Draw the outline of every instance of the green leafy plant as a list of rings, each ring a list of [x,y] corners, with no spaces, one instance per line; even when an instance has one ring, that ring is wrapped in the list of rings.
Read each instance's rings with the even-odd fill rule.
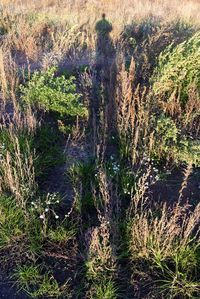
[[[56,69],[57,68],[53,67],[48,70],[39,72],[37,70],[33,75],[31,79],[25,87],[21,85],[20,89],[22,93],[22,96],[25,102],[36,105],[42,108],[47,111],[52,111],[57,113],[62,116],[85,116],[87,112],[80,101],[80,94],[77,93],[76,90],[75,78],[71,76],[67,79],[63,76],[56,76]]]
[[[156,121],[155,136],[155,145],[152,152],[153,157],[158,160],[165,159],[171,160],[178,164],[181,163],[191,163],[196,166],[200,166],[200,143],[198,139],[192,139],[188,137],[181,134],[181,130],[178,129],[175,123],[172,118],[166,116],[166,115],[162,114]]]
[[[40,252],[42,245],[43,239],[41,222],[39,221],[40,219],[30,210],[24,214],[24,210],[19,206],[17,206],[14,198],[10,197],[1,196],[0,199],[0,249],[4,249],[13,245],[15,245],[15,251],[18,247],[22,247],[22,243],[25,244],[26,249],[26,253],[31,254],[36,254]],[[23,251],[21,248],[21,252],[23,256]],[[20,260],[20,254],[19,257]]]
[[[156,144],[154,148],[154,155],[159,159],[160,159],[167,156],[170,158],[175,155],[176,149],[177,151],[176,145],[177,147],[178,137],[179,131],[176,126],[172,119],[170,117],[166,117],[163,113],[157,120],[156,122],[155,135],[155,142]]]
[[[158,285],[157,289],[159,293],[163,293],[164,297],[168,294],[168,298],[173,299],[178,297],[185,298],[198,298],[200,291],[200,284],[195,274],[198,273],[198,268],[199,258],[197,252],[197,248],[193,248],[192,246],[190,247],[181,248],[179,252],[174,255],[171,261],[167,260],[162,263],[162,271],[160,275],[163,279],[156,280],[157,285]],[[168,267],[169,262],[171,262],[171,267]]]
[[[187,101],[190,88],[195,85],[200,94],[200,32],[197,32],[194,36],[180,44],[177,47],[173,48],[173,45],[169,46],[164,52],[162,52],[159,58],[159,64],[154,74],[153,79],[154,83],[153,88],[155,93],[159,95],[164,96],[169,98],[175,90],[175,92],[180,95],[180,99],[183,104]]]

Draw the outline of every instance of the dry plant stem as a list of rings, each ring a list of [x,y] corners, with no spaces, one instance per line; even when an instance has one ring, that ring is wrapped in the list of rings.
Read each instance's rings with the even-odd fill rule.
[[[88,254],[87,259],[89,263],[88,273],[93,279],[94,285],[99,282],[102,282],[102,278],[103,280],[108,281],[115,279],[116,275],[117,266],[116,251],[116,246],[115,242],[116,238],[116,228],[113,222],[113,206],[111,193],[111,186],[103,169],[99,169],[99,186],[100,190],[99,197],[95,200],[98,213],[99,225],[96,227],[89,229],[85,235],[86,245],[88,249]],[[90,288],[88,293],[90,296],[94,296],[95,291],[92,284]],[[95,189],[93,191],[94,200],[97,195]],[[100,208],[98,203],[99,198],[101,203]]]
[[[182,183],[181,188],[179,191],[179,197],[178,201],[180,202],[183,197],[183,193],[185,189],[186,189],[188,184],[188,180],[190,176],[191,175],[193,170],[193,166],[192,163],[190,163],[186,166],[188,167],[184,170],[184,178]]]
[[[2,0],[1,4],[5,12],[6,6],[9,13],[9,5],[12,4],[13,12],[24,12],[28,9],[30,11],[38,11],[51,15],[55,10],[61,19],[68,18],[71,25],[78,24],[87,25],[88,28],[92,28],[100,13],[104,11],[109,15],[111,20],[114,25],[115,29],[112,36],[117,36],[124,24],[131,23],[132,19],[140,20],[152,15],[167,19],[170,23],[175,19],[183,18],[188,21],[192,20],[197,23],[199,23],[199,17],[200,5],[198,1],[194,0],[184,0],[180,2],[179,0],[158,0],[154,1],[150,0],[129,0],[122,2],[118,0],[100,0],[96,2],[89,0],[84,1],[80,0],[59,1],[55,0],[37,0],[33,2],[26,0]],[[88,18],[88,15],[92,15],[91,19]]]
[[[9,190],[15,197],[17,203],[26,211],[26,206],[27,202],[33,195],[36,189],[35,175],[34,170],[34,160],[31,154],[28,143],[27,144],[27,151],[25,155],[21,152],[18,139],[16,136],[12,136],[12,140],[14,148],[14,153],[6,152],[6,156],[1,162],[2,164],[3,174],[1,178],[1,190]]]
[[[12,98],[12,113],[8,113],[4,110],[1,110],[1,121],[0,130],[6,131],[8,135],[9,141],[13,149],[14,150],[6,149],[6,153],[2,155],[1,161],[1,165],[2,170],[0,182],[0,189],[3,191],[7,191],[11,192],[14,196],[17,203],[19,205],[26,211],[27,201],[31,199],[34,195],[37,189],[37,185],[35,179],[35,173],[34,166],[35,154],[31,151],[28,139],[25,140],[24,149],[22,150],[20,146],[20,134],[26,132],[30,136],[34,135],[36,129],[39,125],[35,117],[33,110],[29,107],[22,113],[19,109],[18,104],[16,103],[14,98]]]
[[[146,171],[147,172],[144,172],[142,176],[140,176],[137,183],[135,187],[135,193],[136,194],[132,195],[130,205],[129,207],[127,217],[128,215],[129,220],[136,216],[138,214],[136,213],[141,213],[144,211],[146,204],[147,206],[147,201],[149,201],[148,195],[149,185],[148,183],[150,174],[151,172],[151,167],[149,166]]]
[[[151,148],[153,145],[150,122],[151,118],[151,112],[152,108],[151,103],[151,98],[147,96],[147,92],[146,87],[142,88],[138,85],[135,89],[134,86],[135,64],[133,58],[128,73],[125,69],[125,64],[122,62],[117,81],[118,83],[116,90],[117,101],[117,124],[119,136],[121,140],[122,145],[126,147],[126,155],[130,158],[133,165],[136,163],[141,154],[140,152],[141,148],[145,151],[150,152]]]
[[[4,101],[9,100],[7,99],[12,99],[13,103],[13,105],[16,101],[15,93],[16,95],[16,90],[19,84],[19,77],[17,73],[18,73],[17,66],[13,59],[10,50],[9,52],[9,48],[5,49],[3,48],[5,47],[1,47],[0,50],[0,88],[2,92],[2,96]]]
[[[177,253],[174,251],[187,246],[194,240],[198,243],[199,241],[199,227],[200,217],[199,215],[200,207],[198,204],[194,211],[189,214],[185,211],[188,211],[188,204],[181,207],[178,202],[172,209],[167,208],[166,204],[163,204],[161,208],[162,213],[160,217],[153,217],[151,209],[146,212],[138,213],[134,219],[131,232],[132,239],[131,240],[131,249],[133,256],[137,255],[141,257],[151,258],[152,257],[159,253],[162,258],[164,259]],[[179,242],[176,244],[178,238]]]
[[[183,129],[185,129],[188,133],[192,132],[194,136],[198,136],[199,135],[200,125],[200,104],[198,92],[196,87],[195,86],[190,88],[189,94],[189,98],[184,108],[183,106],[182,108],[180,100],[180,96],[177,96],[177,92],[175,89],[174,91],[171,95],[167,102],[164,100],[160,98],[157,99],[158,103],[162,110],[164,110],[166,114],[169,114],[173,119],[177,125],[182,125]]]
[[[164,260],[177,254],[181,250],[192,244],[198,246],[200,239],[200,230],[199,226],[200,222],[200,203],[195,207],[194,211],[190,211],[190,205],[181,203],[184,189],[187,187],[188,179],[192,171],[192,165],[188,165],[188,166],[184,173],[184,177],[177,202],[173,206],[169,208],[166,203],[162,203],[159,207],[159,211],[161,211],[161,215],[157,216],[152,206],[148,207],[144,205],[145,181],[145,175],[139,180],[135,195],[132,199],[131,207],[130,211],[133,213],[128,218],[131,223],[131,235],[130,248],[133,260],[138,257],[148,259],[154,262],[160,257]],[[141,202],[141,205],[137,204]]]

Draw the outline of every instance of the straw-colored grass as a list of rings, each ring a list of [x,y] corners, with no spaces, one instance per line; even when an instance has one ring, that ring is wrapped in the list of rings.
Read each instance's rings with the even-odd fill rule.
[[[153,15],[160,18],[164,18],[170,22],[176,19],[184,19],[185,21],[199,24],[200,16],[200,1],[196,0],[138,0],[128,0],[124,1],[116,0],[70,0],[66,1],[60,0],[38,0],[34,1],[22,0],[1,0],[1,7],[6,7],[10,10],[18,12],[37,11],[41,14],[48,15],[55,15],[60,19],[65,19],[73,25],[87,25],[87,29],[93,28],[96,21],[104,11],[112,23],[113,23],[114,27],[113,35],[116,35],[125,25]]]

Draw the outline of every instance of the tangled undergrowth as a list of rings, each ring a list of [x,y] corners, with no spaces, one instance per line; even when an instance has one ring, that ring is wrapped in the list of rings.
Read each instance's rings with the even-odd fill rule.
[[[170,20],[153,15],[131,21],[112,39],[112,29],[116,25],[109,22],[105,15],[98,23],[96,35],[91,29],[90,23],[73,27],[68,20],[56,18],[56,11],[53,16],[48,11],[28,10],[10,12],[9,7],[2,6],[0,25],[0,281],[0,298],[89,298],[94,299],[141,298],[163,298],[183,299],[200,297],[200,205],[199,201],[200,153],[200,44],[199,25],[187,22],[182,18]],[[88,3],[81,3],[88,10]]]

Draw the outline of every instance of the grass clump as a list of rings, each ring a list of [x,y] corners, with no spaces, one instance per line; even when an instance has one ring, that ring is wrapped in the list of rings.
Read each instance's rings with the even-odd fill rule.
[[[68,241],[73,239],[76,233],[76,230],[73,228],[70,229],[66,227],[62,226],[61,226],[54,229],[49,229],[48,236],[49,240],[54,243],[57,243],[62,244],[68,242]]]
[[[58,298],[61,294],[61,292],[58,285],[56,281],[53,277],[50,272],[43,274],[42,275],[42,270],[39,266],[29,265],[24,265],[26,266],[22,266],[17,269],[13,276],[15,279],[19,288],[25,292],[32,298],[39,298],[45,296],[49,298]]]
[[[60,132],[55,128],[54,127],[47,124],[44,124],[44,125],[37,129],[32,144],[33,149],[35,149],[36,155],[37,156],[35,162],[36,176],[42,179],[46,178],[50,169],[56,166],[61,165],[65,162],[65,158],[62,149],[62,136]]]
[[[19,239],[24,236],[24,215],[23,211],[19,206],[17,209],[13,198],[8,198],[4,196],[1,196],[0,199],[0,249],[4,248],[12,244],[12,241]]]
[[[107,280],[109,281],[102,281],[102,282],[97,284],[93,286],[95,290],[95,295],[91,298],[98,299],[116,299],[117,297],[117,289],[113,281],[109,280],[111,281]]]
[[[96,174],[95,169],[96,167],[93,161],[89,161],[85,163],[76,163],[72,165],[69,171],[69,175],[71,180],[74,187],[79,189],[82,190],[79,197],[76,199],[78,199],[76,205],[77,210],[83,212],[81,213],[86,214],[90,212],[88,211],[93,211],[94,213],[94,200],[92,192],[92,186],[96,184]]]
[[[145,265],[144,271],[153,277],[154,287],[150,292],[152,297],[155,293],[157,298],[158,294],[162,294],[163,298],[177,298],[179,295],[182,298],[194,298],[198,297],[200,293],[199,274],[199,230],[198,226],[199,222],[199,204],[192,213],[192,210],[187,218],[183,215],[188,207],[187,205],[182,207],[178,204],[171,210],[165,205],[157,212],[148,211],[138,212],[129,228],[130,230],[130,245],[129,249],[132,256],[133,263],[139,265]]]

